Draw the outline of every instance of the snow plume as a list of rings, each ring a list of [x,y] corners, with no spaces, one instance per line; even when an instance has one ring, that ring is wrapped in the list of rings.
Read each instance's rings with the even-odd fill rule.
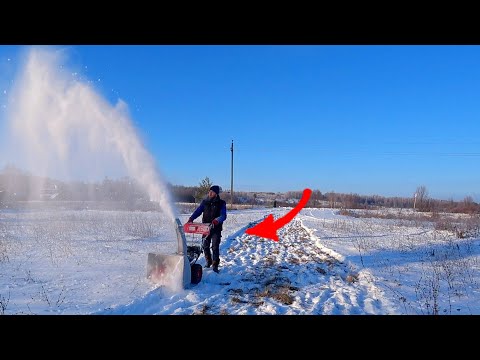
[[[33,48],[26,55],[25,63],[15,81],[9,100],[8,118],[10,126],[10,149],[15,148],[15,158],[29,170],[38,175],[64,179],[97,180],[109,175],[114,177],[127,175],[139,182],[149,194],[151,201],[158,202],[161,208],[173,221],[175,217],[172,208],[167,188],[156,170],[153,159],[144,147],[137,132],[132,123],[125,102],[119,100],[115,106],[110,105],[87,81],[81,79],[64,65],[65,52],[57,49]]]

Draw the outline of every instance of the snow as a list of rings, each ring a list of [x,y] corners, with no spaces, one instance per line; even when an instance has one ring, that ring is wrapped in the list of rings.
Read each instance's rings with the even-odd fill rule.
[[[458,315],[479,314],[479,264],[480,242],[478,238],[457,239],[453,233],[433,229],[430,223],[390,219],[358,218],[341,215],[338,209],[305,208],[289,223],[278,231],[279,241],[248,235],[244,230],[271,214],[278,220],[293,208],[260,208],[228,211],[220,247],[221,257],[220,274],[204,268],[201,282],[178,291],[151,282],[145,275],[148,252],[173,254],[177,248],[175,228],[169,217],[160,212],[81,210],[47,208],[24,210],[0,209],[0,314],[27,314],[170,315],[206,314],[211,315],[412,315],[431,314]],[[188,242],[199,242],[199,235],[186,234]],[[183,224],[190,213],[177,215]],[[205,262],[202,255],[197,262],[203,266]]]

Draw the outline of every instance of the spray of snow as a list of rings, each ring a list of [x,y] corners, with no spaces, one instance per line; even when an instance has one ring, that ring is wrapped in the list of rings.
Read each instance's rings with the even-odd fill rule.
[[[9,149],[15,149],[15,160],[37,175],[69,179],[92,180],[102,178],[107,174],[115,176],[127,174],[145,188],[152,201],[158,202],[162,209],[173,221],[175,217],[167,189],[156,168],[153,159],[143,145],[139,135],[132,123],[126,103],[119,99],[115,107],[110,104],[87,82],[72,74],[64,64],[66,57],[65,51],[46,48],[31,48],[27,54],[25,61],[11,91],[7,116],[9,127],[8,138],[10,142]]]

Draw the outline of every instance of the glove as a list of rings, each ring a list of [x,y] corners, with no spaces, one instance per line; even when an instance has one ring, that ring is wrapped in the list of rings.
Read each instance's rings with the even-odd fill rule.
[[[191,217],[190,217],[187,222],[188,223],[194,222],[193,221]]]
[[[213,219],[213,220],[210,224],[210,229],[213,229],[216,225],[220,224],[219,223],[217,219]]]

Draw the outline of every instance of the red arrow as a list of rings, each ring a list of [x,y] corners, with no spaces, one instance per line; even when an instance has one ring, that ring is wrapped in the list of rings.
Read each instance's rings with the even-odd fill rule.
[[[303,192],[302,197],[298,205],[289,212],[284,216],[275,221],[272,214],[268,215],[263,221],[253,227],[249,228],[245,231],[247,234],[254,235],[266,238],[269,238],[275,241],[278,241],[277,230],[284,226],[292,220],[301,210],[307,203],[313,190],[307,188]]]

